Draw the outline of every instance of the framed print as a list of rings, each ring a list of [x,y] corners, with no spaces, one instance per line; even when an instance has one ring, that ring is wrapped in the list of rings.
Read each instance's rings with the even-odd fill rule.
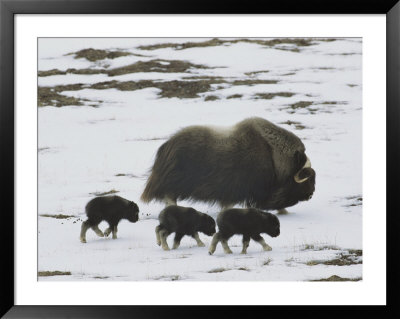
[[[6,246],[4,313],[11,318],[24,316],[117,317],[173,315],[205,314],[208,306],[280,305],[270,311],[309,311],[304,307],[282,306],[329,305],[338,315],[354,313],[347,305],[372,306],[384,315],[397,311],[393,302],[393,266],[394,180],[398,175],[398,84],[399,4],[394,1],[381,4],[352,2],[346,10],[328,1],[325,6],[312,4],[288,10],[278,3],[268,8],[250,5],[248,9],[188,6],[177,2],[165,3],[73,1],[33,2],[1,1],[1,133],[5,212]],[[220,315],[227,308],[213,307],[213,313]],[[203,307],[173,307],[168,306],[189,305]]]

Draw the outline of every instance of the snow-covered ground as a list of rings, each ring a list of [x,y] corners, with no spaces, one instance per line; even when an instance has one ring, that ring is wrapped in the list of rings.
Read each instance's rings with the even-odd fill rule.
[[[361,39],[349,38],[330,41],[314,39],[307,47],[294,42],[269,45],[254,41],[225,41],[217,45],[201,46],[189,48],[169,46],[153,50],[146,50],[138,46],[165,43],[203,42],[210,39],[47,39],[39,39],[39,71],[77,69],[111,70],[136,63],[157,60],[168,69],[169,61],[186,61],[195,65],[183,72],[160,72],[156,67],[148,72],[137,72],[111,76],[105,72],[96,74],[77,74],[71,73],[38,77],[38,87],[51,87],[82,83],[81,89],[58,89],[61,95],[75,98],[83,105],[39,106],[39,154],[38,271],[63,271],[72,275],[37,277],[41,280],[221,280],[263,281],[282,280],[299,281],[325,279],[334,275],[357,280],[362,277],[362,174],[361,142],[362,134],[362,64]],[[293,132],[302,139],[317,175],[315,194],[311,200],[291,207],[289,215],[279,215],[282,233],[278,238],[263,237],[274,250],[264,253],[259,244],[251,241],[247,255],[240,255],[242,237],[234,236],[229,242],[234,255],[225,255],[220,245],[212,257],[206,252],[212,238],[199,234],[207,247],[200,248],[192,238],[184,237],[178,250],[164,251],[156,244],[154,229],[158,224],[157,217],[163,206],[159,203],[144,204],[139,199],[158,148],[170,135],[180,128],[195,124],[228,126],[251,116],[263,117]],[[85,204],[98,193],[113,191],[122,197],[135,201],[140,209],[140,220],[136,223],[121,221],[117,240],[97,237],[93,231],[88,231],[86,245],[78,240]],[[148,86],[139,90],[121,90],[117,88],[95,89],[92,85],[100,82],[153,81],[197,81],[186,77],[202,77],[211,83],[208,91],[197,92],[198,97],[162,97],[160,88]],[[133,55],[91,61],[69,54],[87,48],[126,52]],[[191,206],[215,218],[220,208],[200,203],[180,202],[181,206]],[[58,214],[73,216],[65,219],[41,216]],[[221,77],[223,83],[212,82],[211,77]],[[272,80],[269,84],[256,82],[251,80]],[[261,98],[265,93],[271,93],[273,98]],[[104,221],[99,229],[108,227]]]

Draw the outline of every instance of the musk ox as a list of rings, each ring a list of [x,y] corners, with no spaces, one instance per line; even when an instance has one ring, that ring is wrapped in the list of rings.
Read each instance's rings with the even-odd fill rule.
[[[219,128],[204,126],[192,126],[184,128],[173,135],[163,144],[158,149],[152,169],[141,198],[145,203],[154,200],[163,201],[168,205],[176,205],[177,200],[189,199],[193,201],[204,201],[212,204],[217,203],[223,208],[229,208],[237,204],[253,207],[265,210],[281,210],[294,205],[300,201],[310,200],[315,188],[315,171],[311,168],[311,164],[305,153],[305,147],[301,140],[294,134],[262,118],[255,117],[246,119],[229,128]]]
[[[248,246],[249,246],[250,238],[262,245],[264,251],[269,251],[273,249],[265,242],[260,233],[265,233],[273,237],[279,236],[280,232],[280,224],[279,220],[275,215],[252,208],[246,209],[229,209],[221,212],[217,218],[217,223],[219,230],[213,237],[209,250],[209,254],[212,255],[215,251],[218,243],[220,240],[225,253],[230,254],[232,253],[227,243],[229,238],[235,234],[239,234],[243,235],[243,247],[241,253],[246,255]]]
[[[126,219],[133,223],[137,222],[139,218],[138,213],[139,213],[139,209],[136,203],[123,198],[119,196],[104,196],[102,197],[97,197],[89,201],[86,206],[85,209],[88,219],[82,223],[80,236],[80,240],[82,243],[86,243],[86,231],[90,228],[100,237],[108,236],[112,231],[112,238],[117,239],[117,226],[121,219]],[[98,228],[98,224],[102,221],[106,221],[110,226],[103,232]]]
[[[198,232],[201,232],[211,237],[216,232],[214,219],[208,215],[197,211],[194,208],[171,205],[162,210],[159,215],[159,220],[160,224],[155,229],[157,241],[157,244],[162,246],[163,250],[169,250],[169,248],[166,240],[169,234],[175,231],[175,235],[173,249],[177,249],[183,236],[186,235],[192,236],[196,241],[199,247],[205,247],[204,243],[199,238]]]

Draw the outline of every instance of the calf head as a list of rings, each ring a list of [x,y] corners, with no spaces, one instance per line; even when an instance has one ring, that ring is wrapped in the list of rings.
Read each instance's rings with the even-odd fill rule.
[[[211,236],[216,233],[216,224],[214,219],[210,216],[206,214],[203,214],[201,219],[201,223],[198,230],[209,236]]]
[[[272,237],[276,237],[279,236],[280,232],[280,223],[278,218],[274,215],[269,213],[265,213],[264,218],[264,232],[268,234],[268,235]]]
[[[126,215],[126,219],[131,222],[133,223],[138,221],[139,217],[139,209],[137,205],[137,204],[132,201],[130,201],[128,205],[128,209]]]

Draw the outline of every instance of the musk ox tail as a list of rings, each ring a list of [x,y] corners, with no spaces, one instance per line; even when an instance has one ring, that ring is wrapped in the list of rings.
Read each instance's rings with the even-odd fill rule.
[[[172,141],[168,141],[159,147],[154,164],[151,170],[151,173],[148,179],[144,190],[141,196],[141,200],[146,203],[147,203],[153,200],[164,200],[166,195],[168,194],[168,190],[171,190],[174,181],[174,177],[172,173],[174,168],[174,152],[171,147]]]
[[[155,179],[153,175],[153,173],[152,172],[148,179],[144,190],[140,198],[143,202],[148,203],[154,199],[155,189]]]

